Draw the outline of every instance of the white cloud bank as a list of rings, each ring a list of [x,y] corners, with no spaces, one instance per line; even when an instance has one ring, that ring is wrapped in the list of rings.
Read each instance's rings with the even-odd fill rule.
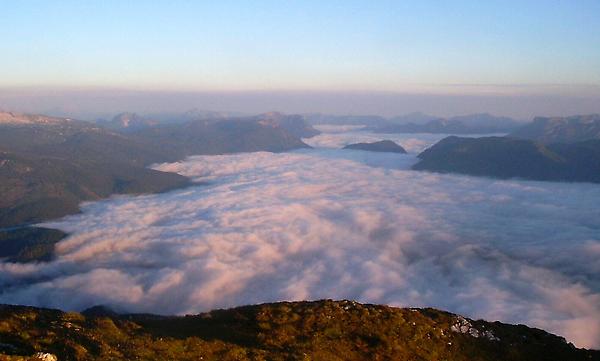
[[[366,125],[318,125],[314,127],[323,132],[315,137],[303,139],[303,141],[313,147],[317,148],[338,149],[350,144],[361,142],[375,142],[383,139],[387,140],[391,140],[401,145],[409,153],[417,154],[451,134],[412,133],[393,133],[389,134],[381,133],[374,133],[362,130]],[[492,134],[484,134],[478,135],[468,134],[459,136],[466,137],[500,136],[505,134],[497,133]]]
[[[163,313],[193,313],[214,308],[270,301],[333,298],[405,306],[431,306],[473,317],[529,324],[564,336],[579,346],[600,348],[600,185],[496,180],[408,171],[415,156],[332,150],[309,150],[296,153],[275,154],[265,153],[193,157],[184,162],[158,166],[163,170],[176,171],[207,183],[171,193],[136,197],[121,197],[83,205],[83,213],[48,224],[73,234],[57,245],[58,257],[54,262],[35,264],[0,263],[0,301],[76,310],[103,303],[128,311]]]
[[[321,126],[323,125],[314,127],[323,132],[317,136],[302,140],[306,143],[313,147],[320,148],[331,148],[338,149],[353,143],[364,142],[375,142],[383,139],[390,140],[402,145],[408,153],[418,153],[449,135],[443,134],[405,134],[401,133],[391,134],[379,134],[360,130],[361,126],[339,126],[333,125]]]

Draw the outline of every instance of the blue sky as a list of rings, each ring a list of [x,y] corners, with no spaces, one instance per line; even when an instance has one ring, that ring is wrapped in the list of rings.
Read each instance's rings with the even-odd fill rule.
[[[5,2],[0,7],[0,40],[4,56],[0,57],[0,87],[31,86],[60,87],[105,87],[164,90],[340,90],[434,92],[518,92],[532,87],[541,92],[580,87],[583,92],[600,85],[600,0],[540,1],[184,1],[22,1]]]

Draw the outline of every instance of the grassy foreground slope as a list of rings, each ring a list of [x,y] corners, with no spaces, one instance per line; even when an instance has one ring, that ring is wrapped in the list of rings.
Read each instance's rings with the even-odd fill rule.
[[[65,313],[60,311],[19,306],[0,306],[0,360],[25,360],[39,351],[57,355],[58,360],[600,360],[600,351],[578,349],[558,337],[537,329],[494,322],[468,320],[459,316],[432,309],[407,309],[361,304],[350,301],[315,301],[256,305],[216,311],[192,316],[174,317],[143,315],[120,315],[99,312]]]

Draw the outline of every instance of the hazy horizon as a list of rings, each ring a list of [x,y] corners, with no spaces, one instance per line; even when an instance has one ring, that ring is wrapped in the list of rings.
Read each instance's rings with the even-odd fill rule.
[[[72,114],[100,114],[127,111],[142,112],[183,111],[190,108],[256,113],[276,110],[289,113],[371,114],[391,116],[418,111],[443,116],[486,112],[525,120],[537,115],[565,115],[600,112],[600,41],[597,30],[600,26],[600,3],[596,1],[552,2],[529,0],[508,4],[500,1],[412,2],[383,1],[366,4],[358,1],[300,2],[282,4],[274,1],[206,3],[179,1],[161,3],[105,1],[101,3],[22,1],[5,6],[0,16],[3,26],[0,36],[5,56],[0,59],[0,109],[44,113],[56,111]]]
[[[566,116],[570,115],[600,113],[600,90],[596,96],[549,94],[523,94],[519,95],[501,94],[451,94],[345,91],[226,91],[200,92],[154,91],[92,88],[76,89],[29,88],[0,89],[0,110],[73,117],[88,120],[110,116],[123,112],[133,112],[145,114],[168,112],[176,113],[194,109],[251,114],[258,114],[273,111],[304,114],[315,113],[338,115],[375,115],[391,117],[417,112],[443,117],[480,113],[487,113],[527,121],[536,116]]]

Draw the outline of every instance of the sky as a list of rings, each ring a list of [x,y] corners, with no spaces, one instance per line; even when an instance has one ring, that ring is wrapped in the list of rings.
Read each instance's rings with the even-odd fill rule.
[[[559,96],[576,102],[583,98],[589,103],[600,98],[600,2],[596,0],[558,1],[226,1],[105,1],[101,2],[24,0],[4,3],[0,12],[0,40],[4,56],[0,57],[0,106],[12,106],[5,96],[32,97],[32,89],[50,94],[76,90],[80,92],[123,90],[143,92],[212,92],[216,94],[236,92],[313,92],[346,93],[351,92],[500,97],[513,96]],[[340,104],[332,103],[337,113],[343,110]],[[234,102],[229,107],[244,108]]]

